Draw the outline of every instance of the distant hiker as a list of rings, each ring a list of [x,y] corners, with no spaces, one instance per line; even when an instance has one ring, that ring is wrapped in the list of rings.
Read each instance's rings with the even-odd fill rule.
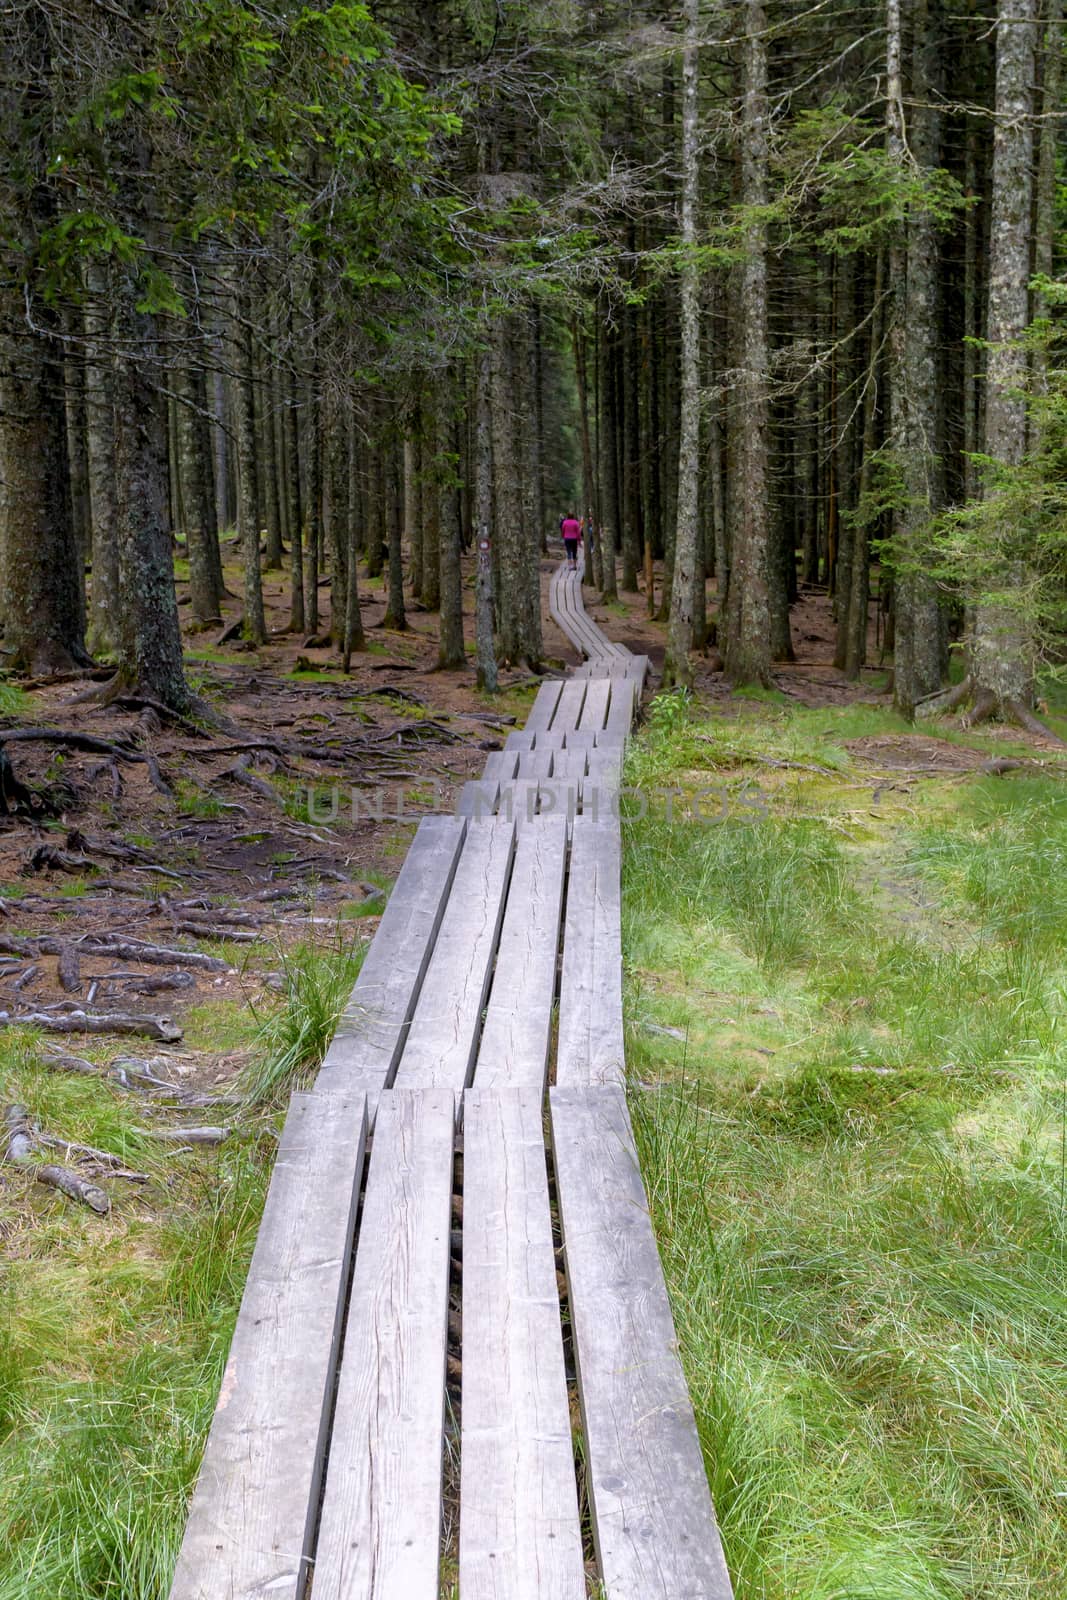
[[[560,527],[570,571],[577,572],[577,562],[578,548],[582,535],[582,524],[572,512],[561,519]]]

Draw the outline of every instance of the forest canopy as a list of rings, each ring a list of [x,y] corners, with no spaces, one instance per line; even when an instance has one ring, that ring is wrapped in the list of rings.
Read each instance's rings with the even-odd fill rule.
[[[401,628],[411,599],[440,614],[440,665],[463,667],[463,560],[481,529],[491,536],[491,569],[478,586],[478,679],[492,688],[498,662],[542,664],[538,562],[565,500],[574,499],[589,530],[586,578],[606,597],[644,585],[650,609],[670,624],[665,680],[690,682],[692,652],[714,646],[730,684],[764,684],[792,652],[790,606],[812,585],[833,597],[837,666],[856,679],[878,634],[902,713],[952,706],[1032,724],[1041,674],[1058,669],[1063,647],[1061,280],[1062,27],[1058,0],[1001,0],[995,21],[941,0],[813,9],[791,3],[328,5],[212,0],[16,0],[4,13],[0,203],[0,608],[6,665],[39,674],[112,666],[111,693],[132,689],[187,711],[173,561],[188,559],[190,612],[199,626],[221,617],[220,536],[239,530],[245,638],[264,641],[263,571],[288,568],[293,632],[328,631],[345,664],[364,646],[359,583],[386,574],[389,624]]]

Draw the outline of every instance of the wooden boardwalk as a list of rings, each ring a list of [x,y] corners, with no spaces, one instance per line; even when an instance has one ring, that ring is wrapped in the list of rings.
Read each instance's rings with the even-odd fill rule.
[[[618,793],[622,757],[648,664],[607,640],[583,610],[580,580],[561,568],[551,581],[551,612],[585,661],[569,679],[542,684],[527,722],[463,792],[455,815],[421,822],[314,1088],[293,1096],[172,1587],[170,1600],[443,1600],[730,1600],[731,1594],[626,1107],[622,1009]]]

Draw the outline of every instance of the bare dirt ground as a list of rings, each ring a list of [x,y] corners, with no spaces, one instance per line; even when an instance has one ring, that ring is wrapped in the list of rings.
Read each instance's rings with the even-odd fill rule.
[[[210,732],[136,703],[95,704],[85,680],[25,685],[20,714],[2,719],[0,734],[16,779],[51,803],[0,817],[0,1024],[33,1018],[74,1050],[95,1033],[114,1044],[122,1028],[165,1045],[181,1041],[184,1016],[207,999],[254,1006],[279,983],[284,952],[293,942],[373,934],[387,882],[395,875],[418,817],[433,809],[452,810],[458,790],[525,715],[538,681],[528,672],[503,670],[496,699],[477,693],[473,671],[436,671],[436,618],[412,603],[406,632],[383,629],[384,597],[380,581],[360,588],[369,647],[343,677],[335,649],[288,633],[287,574],[268,573],[265,591],[270,642],[260,649],[217,642],[223,630],[187,634],[188,677],[220,721]],[[797,661],[775,670],[776,687],[806,705],[885,703],[874,625],[864,679],[851,684],[832,666],[833,622],[826,593],[805,590],[792,616]],[[609,635],[651,658],[653,692],[663,660],[664,630],[640,592],[605,605],[586,587],[586,608]],[[917,734],[855,744],[883,766],[972,765],[981,758]],[[546,671],[561,672],[579,663],[576,652],[548,617],[547,588],[555,554],[541,561]],[[697,694],[729,713],[731,695],[713,651],[697,659]],[[217,1082],[233,1064],[217,1053],[191,1066]],[[237,596],[226,606],[227,627],[241,612]],[[465,607],[473,605],[473,572],[466,572]]]
[[[287,575],[266,575],[269,644],[257,650],[215,643],[223,630],[186,634],[188,679],[220,720],[210,732],[142,704],[98,705],[86,680],[25,685],[19,715],[3,718],[0,734],[16,779],[46,803],[0,817],[0,1013],[4,1020],[49,1019],[71,1049],[86,1041],[78,1011],[89,1013],[94,1031],[123,1014],[143,1018],[142,1035],[178,1042],[184,1014],[204,999],[251,1002],[278,981],[279,954],[293,940],[374,932],[383,888],[395,874],[417,819],[433,809],[451,810],[458,790],[522,718],[538,682],[527,670],[501,672],[501,694],[494,700],[477,692],[473,672],[436,671],[436,618],[412,605],[406,632],[383,630],[384,598],[375,586],[362,591],[369,648],[343,677],[336,650],[287,633]],[[551,670],[564,671],[567,645],[546,617],[545,642]],[[237,599],[226,606],[226,625],[241,613]],[[136,944],[160,947],[141,959]],[[328,608],[317,638],[328,631]]]

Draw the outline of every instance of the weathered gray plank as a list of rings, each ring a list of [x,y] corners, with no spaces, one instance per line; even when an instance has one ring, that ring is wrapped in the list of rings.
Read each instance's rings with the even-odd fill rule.
[[[524,752],[533,749],[535,733],[526,728],[511,731],[506,738],[504,747],[506,751]]]
[[[487,757],[483,771],[483,780],[489,782],[504,782],[514,777],[517,770],[519,751],[505,749],[491,752]]]
[[[563,679],[550,679],[541,683],[525,724],[526,729],[536,734],[548,730],[563,686]]]
[[[584,776],[587,768],[588,753],[585,749],[571,747],[556,753],[553,764],[553,779],[575,782]]]
[[[588,680],[570,678],[564,686],[553,722],[553,729],[569,734],[571,730],[577,728],[583,702],[588,686]]]
[[[564,736],[562,731],[546,730],[548,731],[538,731],[535,736],[534,751],[559,750],[564,747]]]
[[[366,1131],[365,1095],[296,1093],[290,1103],[213,1420],[170,1593],[172,1600],[252,1600],[268,1594],[281,1600],[302,1600],[318,1511],[323,1461],[348,1278]]]
[[[614,675],[611,680],[611,701],[606,721],[606,729],[628,734],[632,724],[635,704],[636,678]]]
[[[589,753],[587,774],[582,783],[582,814],[594,821],[614,819],[617,825],[620,816],[621,766],[621,751],[598,747]]]
[[[407,1029],[434,946],[468,823],[461,817],[433,816],[422,819],[405,859],[315,1084],[320,1089],[367,1092],[372,1098],[389,1083],[404,1044]]]
[[[610,678],[600,677],[590,680],[578,725],[580,730],[590,730],[595,733],[603,728],[607,717],[610,693]]]
[[[499,781],[483,779],[465,782],[457,800],[456,814],[478,819],[490,817],[495,813],[500,787]]]
[[[609,815],[595,821],[584,812],[586,782],[583,788],[583,813],[574,820],[562,956],[557,1054],[557,1082],[562,1085],[596,1085],[624,1081],[621,939],[620,828],[617,820]]]
[[[370,1163],[345,1334],[312,1589],[316,1600],[437,1600],[442,1488],[442,1451],[455,1101],[448,1090],[390,1091],[381,1097]]]
[[[542,749],[539,744],[533,751],[520,753],[517,777],[521,779],[547,779],[551,774],[554,751],[550,748]]]
[[[588,752],[595,748],[597,735],[593,730],[587,729],[582,730],[572,729],[566,735],[565,749],[570,750],[580,750]]]
[[[498,816],[512,820],[517,827],[523,826],[531,821],[538,813],[541,779],[517,779],[510,783],[502,785],[498,803]]]
[[[466,1087],[475,1058],[478,1033],[502,919],[516,831],[510,822],[496,818],[470,823],[433,956],[426,973],[394,1082],[398,1088],[446,1087],[457,1092]]]
[[[462,1600],[584,1600],[586,1592],[548,1194],[540,1090],[486,1093],[476,1088],[466,1094],[464,1112],[463,1390],[459,1562]]]
[[[547,1072],[566,855],[566,816],[540,816],[520,831],[494,975],[480,1044],[474,1081],[479,1089],[530,1086],[543,1093]]]
[[[677,1352],[675,1332],[622,1089],[579,1090],[555,1088],[550,1095],[552,1138],[584,1428],[594,1536],[607,1600],[730,1600],[732,1589],[721,1551],[693,1412]]]

